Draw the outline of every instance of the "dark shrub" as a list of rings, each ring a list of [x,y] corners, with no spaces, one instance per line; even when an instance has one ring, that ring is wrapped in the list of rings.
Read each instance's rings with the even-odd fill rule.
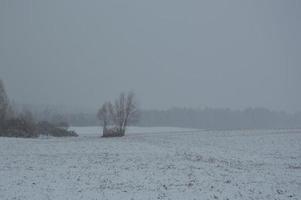
[[[121,131],[117,128],[113,128],[109,129],[104,129],[103,132],[103,136],[101,137],[120,137],[124,136],[124,132]]]
[[[35,130],[36,127],[34,123],[30,121],[28,121],[22,118],[15,118],[6,121],[0,134],[0,136],[11,137],[27,137],[25,138],[34,137],[38,137],[38,135]]]
[[[44,135],[58,137],[79,136],[73,131],[68,131],[67,129],[58,127],[48,122],[44,121],[37,124],[33,123],[33,122],[20,117],[21,118],[17,118],[11,119],[6,121],[4,125],[0,131],[0,136],[7,137],[14,137],[33,138],[37,137],[40,135]]]
[[[42,121],[37,124],[37,127],[36,132],[41,135],[44,135],[58,137],[63,137],[72,136],[74,137],[79,136],[73,131],[69,131],[63,128],[58,127],[46,121]]]

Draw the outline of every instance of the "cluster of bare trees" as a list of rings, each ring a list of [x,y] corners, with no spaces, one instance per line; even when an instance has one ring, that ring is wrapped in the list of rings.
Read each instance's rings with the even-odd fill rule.
[[[46,121],[41,121],[37,123],[32,114],[29,110],[24,110],[20,113],[16,113],[12,108],[5,90],[4,85],[0,78],[0,136],[9,137],[37,137],[40,135],[49,135],[57,137],[66,136],[78,136],[75,132],[67,130],[67,128],[62,128],[68,126],[64,123],[52,124]]]
[[[34,130],[33,119],[31,113],[28,111],[23,111],[23,112],[16,115],[13,110],[11,106],[3,83],[1,79],[0,82],[0,136],[4,136],[17,137],[19,136],[24,137],[34,137],[35,135]]]
[[[113,103],[111,102],[105,102],[99,110],[97,116],[100,121],[101,121],[103,128],[103,137],[125,136],[126,127],[130,124],[138,121],[139,111],[138,113],[137,103],[135,99],[135,96],[133,92],[130,92],[126,94],[125,93],[121,93],[119,97]]]

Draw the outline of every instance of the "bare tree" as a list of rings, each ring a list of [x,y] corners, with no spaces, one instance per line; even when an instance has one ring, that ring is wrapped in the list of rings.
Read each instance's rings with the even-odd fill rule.
[[[18,119],[21,120],[22,124],[22,126],[20,128],[31,135],[36,135],[35,131],[36,129],[36,125],[35,120],[32,113],[29,109],[24,108],[22,112],[19,114]]]
[[[122,126],[123,134],[125,133],[126,127],[130,124],[135,123],[137,122],[139,117],[139,113],[137,103],[135,99],[135,94],[133,92],[129,92],[126,98],[126,102],[124,110],[124,117]]]
[[[3,127],[5,120],[6,120],[9,113],[8,112],[10,108],[9,103],[9,102],[2,80],[0,80],[0,128]]]
[[[118,99],[115,100],[114,107],[109,110],[111,110],[111,114],[113,117],[114,122],[115,120],[115,126],[116,126],[118,131],[120,135],[124,135],[124,128],[123,130],[125,118],[125,113],[126,97],[124,93],[121,93]]]
[[[99,110],[97,114],[98,119],[101,121],[101,125],[103,126],[103,132],[104,134],[107,130],[107,126],[109,125],[110,120],[111,116],[110,118],[110,113],[109,111],[111,106],[110,104],[112,103],[108,102],[107,102],[102,105],[102,106]]]
[[[123,136],[125,135],[126,127],[130,124],[136,122],[138,119],[138,111],[137,104],[135,100],[135,96],[133,92],[130,92],[126,95],[125,93],[121,93],[118,99],[115,100],[113,104],[109,102],[105,103],[102,107],[98,112],[98,117],[102,122],[104,127],[103,132],[103,136]],[[107,129],[107,124],[113,125],[113,128],[109,129]]]

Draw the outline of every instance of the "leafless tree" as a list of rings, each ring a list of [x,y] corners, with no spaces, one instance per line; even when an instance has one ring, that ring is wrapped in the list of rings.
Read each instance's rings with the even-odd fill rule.
[[[126,127],[130,124],[136,123],[138,121],[139,117],[139,113],[137,103],[135,99],[135,94],[133,92],[129,92],[126,99],[125,109],[125,113],[123,122],[122,126],[122,130],[125,132]]]
[[[9,102],[2,80],[0,80],[0,128],[4,125],[4,121],[6,120],[9,113],[8,113],[10,106],[9,107]]]
[[[107,126],[109,125],[110,119],[110,114],[109,110],[111,106],[110,104],[112,103],[108,102],[107,102],[102,105],[102,106],[99,110],[97,114],[98,119],[101,121],[101,125],[103,126],[103,132],[104,134],[107,130]]]
[[[22,112],[20,113],[18,117],[22,122],[23,126],[21,127],[19,128],[21,128],[27,132],[31,134],[34,134],[35,133],[36,125],[35,120],[32,113],[29,109],[24,108]]]
[[[102,107],[98,112],[98,118],[102,121],[104,129],[103,130],[103,136],[107,135],[118,136],[124,136],[126,129],[127,126],[132,123],[136,122],[138,119],[138,112],[137,103],[135,100],[135,96],[133,92],[130,92],[126,95],[125,93],[121,93],[118,99],[115,100],[113,104],[109,102],[105,103]],[[106,128],[108,124],[113,126],[113,128],[109,129]]]

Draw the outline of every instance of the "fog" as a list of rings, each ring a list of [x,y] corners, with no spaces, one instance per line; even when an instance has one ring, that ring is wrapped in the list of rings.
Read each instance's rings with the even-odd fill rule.
[[[183,1],[177,0],[129,1],[103,1],[51,0],[28,1],[2,0],[0,4],[0,77],[4,82],[10,99],[16,102],[25,104],[62,105],[96,109],[105,101],[113,98],[122,91],[135,90],[141,107],[147,109],[166,109],[174,106],[198,108],[211,107],[242,109],[249,107],[263,107],[274,110],[282,110],[292,112],[301,111],[301,94],[300,90],[301,80],[301,4],[298,0],[285,1],[281,0],[259,1]]]

